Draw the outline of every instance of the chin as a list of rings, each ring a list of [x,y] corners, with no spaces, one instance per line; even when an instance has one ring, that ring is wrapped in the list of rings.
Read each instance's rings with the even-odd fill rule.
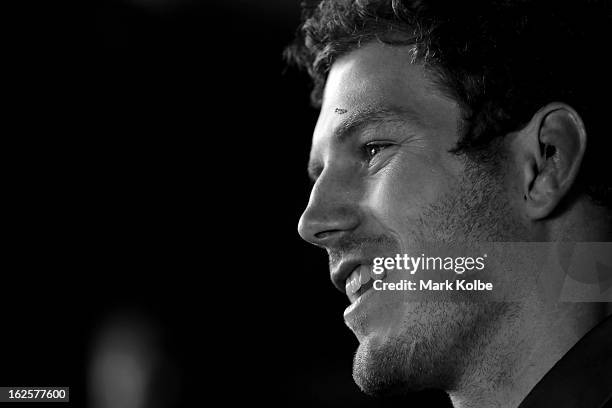
[[[353,378],[362,391],[369,395],[380,396],[402,394],[429,389],[452,390],[461,378],[461,372],[473,359],[478,358],[478,351],[482,345],[488,341],[497,329],[497,323],[507,311],[503,305],[499,304],[495,307],[478,303],[468,304],[445,302],[422,302],[399,321],[388,327],[379,327],[359,337],[360,343],[354,359],[353,370]]]
[[[364,393],[373,396],[385,396],[400,395],[432,388],[445,389],[449,386],[447,376],[439,374],[450,371],[447,369],[433,369],[431,362],[435,354],[426,343],[410,339],[397,337],[389,338],[383,338],[375,336],[369,336],[362,339],[354,359],[353,370],[353,377],[355,382]]]

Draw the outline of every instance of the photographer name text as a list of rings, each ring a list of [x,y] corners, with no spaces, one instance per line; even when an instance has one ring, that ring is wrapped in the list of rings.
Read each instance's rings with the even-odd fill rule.
[[[470,281],[466,280],[447,280],[443,282],[438,282],[431,280],[419,280],[418,282],[407,280],[402,280],[398,282],[386,282],[382,280],[375,280],[373,284],[373,289],[379,291],[383,290],[414,291],[489,291],[493,290],[493,284],[489,282],[484,282],[480,280],[474,280]]]

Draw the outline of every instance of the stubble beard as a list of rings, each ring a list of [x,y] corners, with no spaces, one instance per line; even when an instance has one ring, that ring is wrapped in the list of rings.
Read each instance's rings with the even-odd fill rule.
[[[378,336],[371,334],[362,338],[354,359],[353,376],[356,383],[366,393],[372,395],[387,395],[400,394],[427,389],[453,390],[467,371],[477,366],[483,350],[500,329],[502,323],[511,316],[518,315],[515,304],[498,302],[420,301],[406,304],[406,311],[394,335]],[[433,242],[461,242],[510,241],[524,232],[512,221],[512,214],[503,193],[503,184],[498,176],[487,175],[483,178],[481,173],[473,169],[466,172],[464,180],[456,190],[446,194],[422,213],[419,235]]]

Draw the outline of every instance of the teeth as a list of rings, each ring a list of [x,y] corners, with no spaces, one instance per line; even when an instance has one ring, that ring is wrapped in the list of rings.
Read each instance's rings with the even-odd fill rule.
[[[355,269],[346,280],[345,285],[346,293],[351,301],[352,302],[356,301],[359,296],[357,294],[361,287],[367,284],[370,280],[375,279],[383,279],[385,276],[385,274],[374,274],[372,271],[372,267],[367,265],[361,265]]]
[[[362,286],[366,284],[371,278],[370,269],[367,265],[363,265],[356,271],[359,271],[359,278],[360,286]]]
[[[359,268],[355,270],[351,273],[351,275],[347,278],[346,285],[346,290],[347,294],[353,294],[357,292],[360,288],[361,286],[360,279]]]
[[[366,265],[361,265],[353,271],[346,281],[345,288],[347,294],[351,295],[357,293],[361,287],[371,280],[372,276],[371,275],[370,267]]]

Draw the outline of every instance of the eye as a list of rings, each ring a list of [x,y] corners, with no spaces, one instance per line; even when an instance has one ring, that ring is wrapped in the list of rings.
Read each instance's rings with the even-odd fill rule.
[[[390,144],[388,143],[375,142],[372,142],[365,144],[363,148],[369,160],[373,159],[379,152],[390,146]]]

